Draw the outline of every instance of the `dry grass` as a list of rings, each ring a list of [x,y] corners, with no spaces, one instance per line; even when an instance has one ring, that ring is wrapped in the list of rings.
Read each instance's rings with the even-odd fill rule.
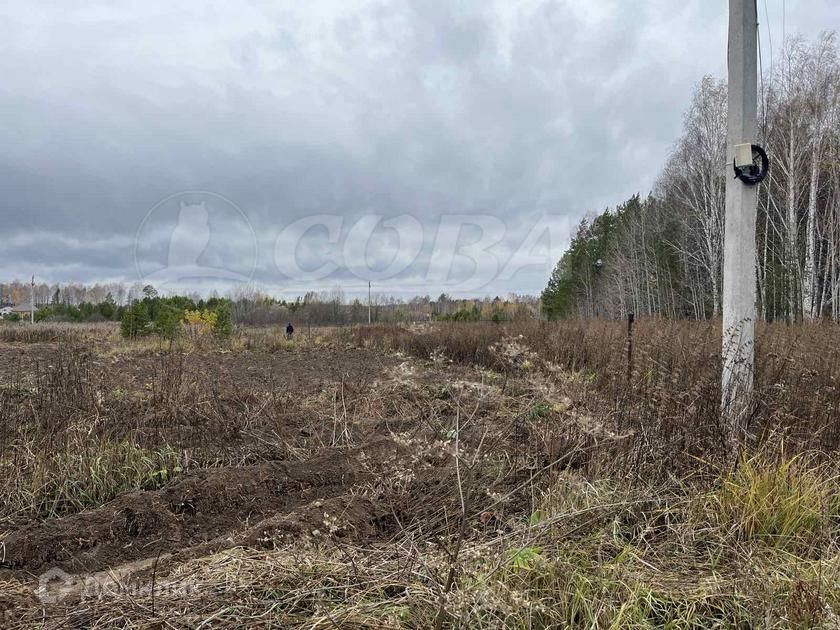
[[[119,330],[118,325],[113,323],[72,324],[68,323],[40,323],[34,326],[27,323],[13,323],[0,321],[0,343],[38,343],[71,342],[115,341],[118,336]]]
[[[542,628],[565,627],[624,628],[834,628],[840,609],[840,549],[824,542],[801,556],[781,549],[777,543],[757,538],[747,539],[701,497],[670,486],[632,490],[610,481],[590,482],[576,473],[564,473],[543,485],[535,513],[512,515],[504,522],[489,525],[477,518],[470,524],[471,535],[458,556],[456,578],[447,593],[442,589],[453,560],[446,545],[409,537],[371,546],[348,545],[333,537],[316,538],[272,550],[235,549],[186,563],[160,581],[155,596],[142,590],[114,593],[105,606],[72,608],[65,617],[47,620],[45,627],[173,627],[348,628],[433,628],[442,609],[444,628]]]
[[[736,470],[721,477],[719,487],[709,495],[707,508],[718,520],[720,526],[731,529],[734,536],[741,541],[761,541],[771,546],[783,549],[811,550],[819,547],[828,538],[837,533],[836,528],[840,514],[840,481],[834,468],[826,464],[810,463],[806,454],[793,456],[789,459],[774,460],[761,453],[742,460]]]
[[[620,431],[634,430],[642,447],[633,455],[645,463],[668,462],[684,474],[695,459],[706,461],[720,456],[724,441],[720,428],[720,324],[650,320],[637,321],[632,337],[632,362],[628,362],[627,323],[609,321],[575,322],[523,322],[512,324],[440,324],[412,330],[395,326],[357,329],[355,341],[426,358],[436,353],[458,362],[476,364],[503,371],[507,369],[493,345],[513,338],[531,350],[543,370],[559,372],[568,383],[568,374],[578,375],[574,394]],[[756,403],[746,428],[746,444],[753,450],[773,439],[785,443],[790,450],[832,452],[840,446],[840,387],[840,325],[827,324],[799,327],[776,324],[759,326],[756,355]]]
[[[21,378],[0,390],[0,430],[6,479],[1,486],[5,517],[48,517],[98,506],[121,491],[157,487],[198,467],[277,460],[307,462],[324,452],[350,455],[383,437],[402,455],[391,460],[360,457],[360,481],[346,490],[377,508],[372,535],[354,538],[348,514],[324,515],[323,522],[292,537],[267,532],[260,542],[165,565],[154,576],[86,601],[43,608],[17,578],[0,575],[0,616],[7,609],[4,627],[187,628],[206,627],[359,628],[834,628],[840,623],[840,478],[832,451],[837,445],[837,328],[763,328],[759,342],[761,400],[751,421],[748,447],[736,469],[724,468],[718,453],[715,324],[670,324],[648,321],[637,326],[629,381],[624,327],[606,322],[591,323],[377,327],[328,332],[289,343],[272,330],[245,330],[225,348],[157,349],[147,387],[119,386],[94,369],[80,346],[62,346],[62,363],[34,380]],[[354,354],[356,346],[371,346],[394,354],[375,379],[349,373],[329,382],[316,368],[300,393],[286,397],[252,379],[237,389],[212,393],[183,364],[233,354],[318,361],[321,352]],[[97,356],[112,360],[121,356],[102,346]]]

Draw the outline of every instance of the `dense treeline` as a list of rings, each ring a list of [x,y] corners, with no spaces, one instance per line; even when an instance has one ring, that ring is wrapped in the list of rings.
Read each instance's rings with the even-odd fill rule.
[[[622,317],[629,313],[703,319],[715,316],[720,312],[726,177],[732,177],[732,167],[726,159],[727,88],[724,81],[706,76],[698,85],[684,119],[684,127],[653,192],[647,198],[636,196],[592,219],[582,221],[566,253],[558,263],[542,296],[548,316]],[[757,211],[757,293],[760,316],[767,320],[806,320],[824,316],[840,320],[840,68],[836,33],[826,33],[811,45],[797,38],[787,43],[763,87],[758,134],[771,159],[770,175],[760,187]]]
[[[113,321],[119,320],[124,310],[109,298],[98,303],[83,302],[77,306],[68,304],[52,304],[39,307],[36,311],[34,318],[36,322],[48,321],[53,322],[90,322]]]
[[[61,285],[57,283],[36,282],[33,287],[27,282],[16,280],[9,282],[0,282],[0,304],[21,304],[28,305],[32,300],[36,305],[57,304],[81,307],[82,304],[98,304],[110,300],[119,306],[142,297],[143,285],[138,283],[128,286],[122,283],[114,283],[86,285],[78,283],[65,283]]]
[[[539,315],[540,305],[537,297],[513,294],[503,298],[498,296],[478,299],[456,299],[444,293],[436,299],[427,296],[416,296],[407,300],[379,293],[372,293],[369,312],[367,299],[348,299],[341,289],[321,292],[309,292],[293,300],[277,299],[253,289],[242,288],[231,297],[231,306],[235,323],[249,325],[283,325],[288,321],[298,324],[327,325],[350,325],[367,323],[369,315],[372,322],[389,323],[455,319],[474,321],[495,319],[504,321],[534,318]]]
[[[461,299],[443,293],[436,299],[427,296],[416,296],[408,300],[373,292],[369,309],[366,299],[348,299],[341,289],[318,292],[311,291],[292,300],[277,298],[249,286],[240,287],[227,297],[220,297],[214,293],[206,300],[197,294],[160,296],[153,285],[106,285],[114,290],[102,293],[103,286],[66,285],[62,286],[43,284],[40,293],[36,284],[35,322],[88,322],[121,321],[125,336],[133,337],[154,332],[170,337],[188,311],[206,311],[214,314],[222,303],[228,311],[222,317],[236,324],[247,325],[283,326],[290,321],[299,325],[351,325],[372,322],[388,323],[430,321],[509,321],[536,318],[540,312],[540,301],[534,296],[511,294],[506,297],[492,297]],[[19,282],[0,284],[1,289],[15,286],[19,303],[27,308],[31,300],[20,297],[28,287]],[[23,318],[15,311],[0,318],[9,321],[28,321],[28,311]],[[80,299],[102,297],[98,302]],[[52,293],[44,291],[43,287],[51,288]],[[40,302],[38,296],[50,301]]]

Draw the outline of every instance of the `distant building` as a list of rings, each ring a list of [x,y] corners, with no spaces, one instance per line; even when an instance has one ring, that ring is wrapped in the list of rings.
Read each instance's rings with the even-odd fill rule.
[[[13,312],[13,306],[11,305],[3,305],[0,309],[0,317],[5,317]]]
[[[28,303],[22,304],[11,306],[8,314],[17,314],[22,319],[28,319],[31,317],[32,309],[31,305]],[[35,305],[35,310],[36,312],[40,305]],[[5,318],[6,314],[3,315]]]

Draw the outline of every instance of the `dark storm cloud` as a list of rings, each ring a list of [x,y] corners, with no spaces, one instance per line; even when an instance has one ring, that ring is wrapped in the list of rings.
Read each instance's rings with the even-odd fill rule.
[[[289,284],[274,260],[278,236],[286,225],[308,215],[325,214],[343,217],[340,242],[362,215],[414,216],[423,227],[423,248],[411,267],[384,289],[422,291],[441,216],[479,213],[503,219],[508,231],[495,250],[504,263],[540,218],[550,213],[565,239],[579,217],[650,188],[674,139],[693,85],[706,73],[724,73],[726,9],[725,2],[675,2],[444,1],[269,3],[179,3],[150,0],[117,4],[101,2],[7,3],[0,6],[0,173],[3,276],[8,279],[36,274],[54,281],[136,280],[133,243],[144,217],[161,199],[182,190],[207,190],[223,196],[242,208],[259,239],[255,281],[280,289]],[[840,20],[840,7],[828,0],[788,8],[787,29],[810,35]],[[514,277],[491,282],[483,292],[539,291],[549,270],[547,260]],[[315,265],[327,255],[346,265],[343,242],[324,245],[315,232],[297,249],[303,263]],[[367,254],[371,265],[387,266],[397,242],[381,229]],[[769,24],[777,45],[781,40],[780,2],[769,1]],[[340,269],[319,288],[352,279]]]

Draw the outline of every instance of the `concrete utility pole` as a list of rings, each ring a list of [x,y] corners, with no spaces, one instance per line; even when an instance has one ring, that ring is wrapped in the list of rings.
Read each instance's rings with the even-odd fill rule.
[[[757,186],[746,184],[733,176],[733,164],[736,157],[736,146],[755,142],[757,107],[757,20],[755,0],[729,0],[728,67],[728,122],[726,178],[726,204],[723,271],[722,408],[731,456],[736,456],[744,418],[750,406],[754,373],[754,343],[756,308],[756,252],[755,237]],[[743,159],[743,146],[739,150],[739,159]]]
[[[371,313],[371,282],[369,279],[368,287],[369,291],[368,292],[368,322],[369,326],[372,322]]]
[[[34,278],[33,274],[31,278],[30,297],[30,323],[34,325],[35,298],[35,293],[34,289],[35,285]]]

